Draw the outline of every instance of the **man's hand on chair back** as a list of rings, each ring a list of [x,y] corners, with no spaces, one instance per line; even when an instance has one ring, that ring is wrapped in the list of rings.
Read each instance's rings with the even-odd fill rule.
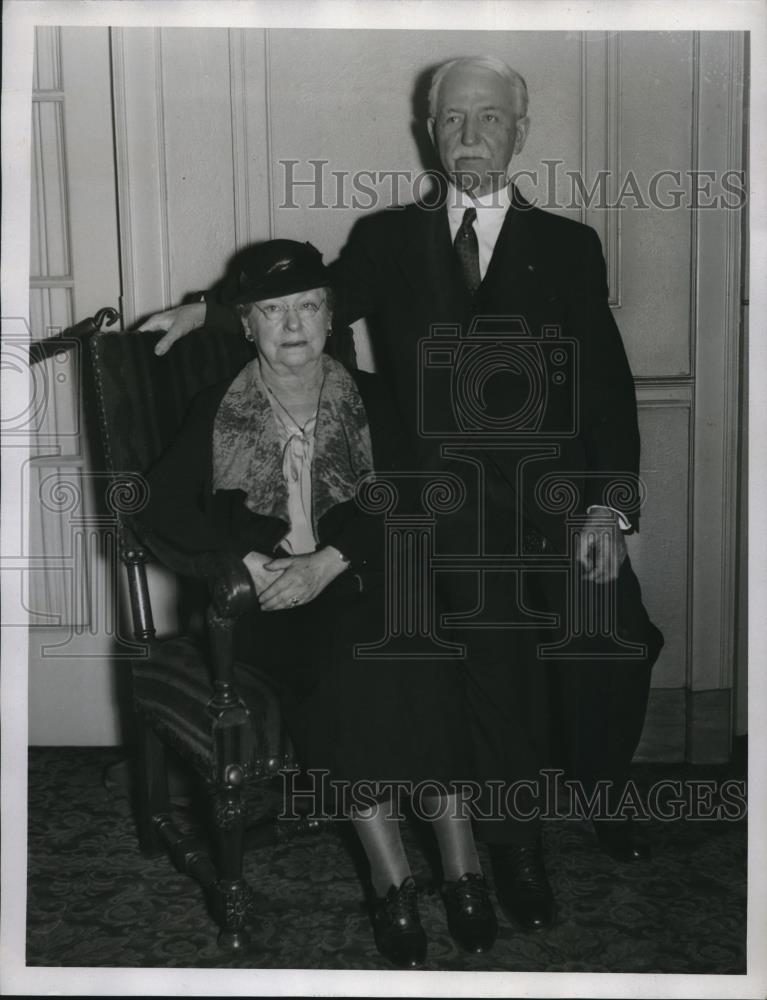
[[[162,330],[166,331],[155,347],[155,355],[163,356],[177,340],[204,324],[206,316],[206,302],[199,302],[182,305],[153,315],[138,327],[138,331]]]

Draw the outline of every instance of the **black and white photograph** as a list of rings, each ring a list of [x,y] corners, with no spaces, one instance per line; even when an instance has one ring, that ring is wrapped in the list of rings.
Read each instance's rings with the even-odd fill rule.
[[[322,2],[4,2],[2,161],[2,886],[0,994],[7,995],[279,995],[759,997],[765,996],[765,680],[762,404],[764,296],[767,10],[762,2],[660,3],[387,0]]]

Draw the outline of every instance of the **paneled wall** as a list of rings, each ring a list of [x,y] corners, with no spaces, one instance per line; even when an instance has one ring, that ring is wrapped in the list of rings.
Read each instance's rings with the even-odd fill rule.
[[[740,213],[721,209],[690,211],[691,171],[741,168],[742,36],[712,33],[425,32],[126,28],[109,32],[114,119],[115,169],[123,314],[128,325],[215,281],[233,251],[251,241],[276,236],[310,239],[332,260],[357,217],[367,210],[427,193],[419,178],[433,163],[423,133],[426,69],[456,54],[489,52],[508,60],[528,81],[532,125],[526,148],[514,163],[522,191],[540,204],[595,226],[605,250],[613,306],[637,381],[647,499],[641,534],[630,539],[630,552],[643,584],[648,607],[667,637],[656,671],[643,755],[722,759],[729,746],[733,662]],[[666,210],[649,204],[648,188],[660,170],[680,172],[682,203]],[[570,177],[578,171],[590,191],[604,172],[604,199],[615,208],[579,197]],[[372,364],[362,324],[356,334],[363,366]],[[656,191],[668,204],[673,183],[667,174]]]

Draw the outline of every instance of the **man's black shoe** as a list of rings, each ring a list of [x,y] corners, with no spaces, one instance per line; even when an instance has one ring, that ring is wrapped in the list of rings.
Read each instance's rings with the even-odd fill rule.
[[[421,924],[418,910],[416,885],[412,877],[408,876],[399,887],[392,885],[384,897],[373,897],[372,917],[375,940],[380,953],[395,965],[402,967],[416,967],[424,962],[427,948],[427,939]]]
[[[594,821],[594,828],[601,851],[620,863],[631,863],[639,861],[646,861],[651,859],[651,851],[648,845],[636,837],[634,826],[627,820],[622,821]]]
[[[545,871],[542,846],[539,840],[535,845],[527,846],[505,845],[488,845],[493,870],[496,894],[500,905],[506,915],[526,930],[540,930],[550,925],[554,918],[554,903],[553,896]]]
[[[486,881],[481,874],[465,873],[459,880],[442,882],[441,893],[445,906],[449,930],[454,940],[467,951],[478,954],[489,950],[495,942],[498,928],[497,921]]]

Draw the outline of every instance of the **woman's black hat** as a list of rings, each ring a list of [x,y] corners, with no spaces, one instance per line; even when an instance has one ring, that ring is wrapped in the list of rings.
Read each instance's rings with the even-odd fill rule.
[[[319,287],[331,286],[330,270],[322,263],[322,254],[309,242],[302,243],[285,239],[274,239],[247,248],[235,257],[222,287],[221,300],[226,305],[244,304],[287,295]]]

